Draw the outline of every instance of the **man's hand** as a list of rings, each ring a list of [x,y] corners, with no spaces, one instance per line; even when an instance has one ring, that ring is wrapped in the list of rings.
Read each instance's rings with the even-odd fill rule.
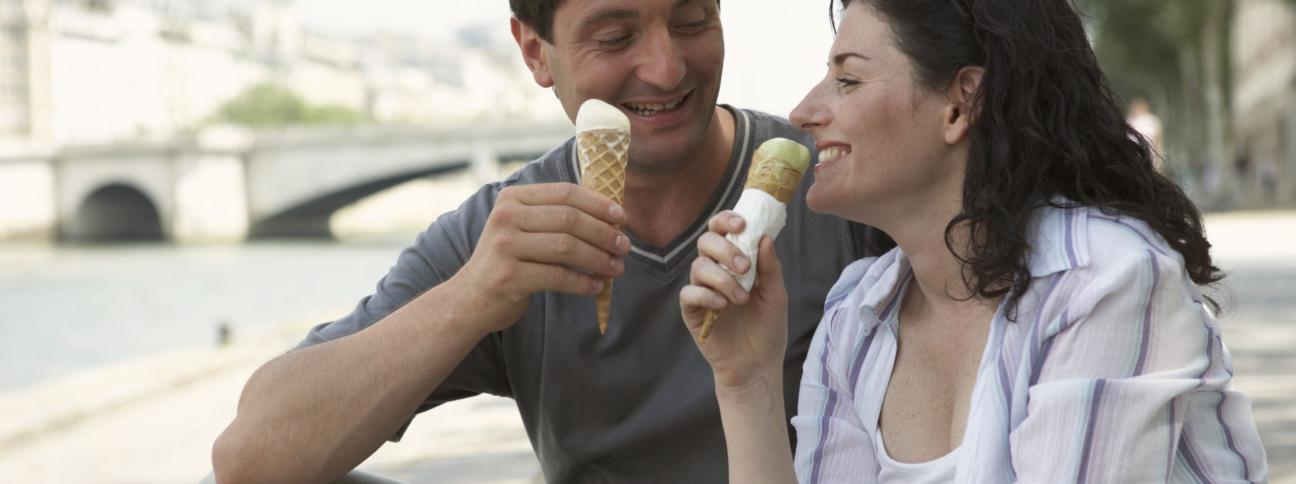
[[[623,257],[630,252],[630,241],[617,227],[626,222],[625,210],[604,195],[568,182],[507,187],[501,191],[470,260],[448,282],[466,301],[475,321],[480,321],[484,332],[498,331],[511,326],[524,311],[531,295],[545,290],[570,294],[595,295],[602,289],[601,276],[617,277],[624,271]]]
[[[756,284],[750,294],[743,290],[730,272],[741,273],[752,270],[750,261],[743,257],[741,250],[724,238],[725,234],[742,232],[746,222],[733,212],[725,211],[709,220],[709,230],[698,241],[699,255],[692,267],[690,284],[682,289],[680,296],[681,313],[686,325],[696,340],[707,310],[721,311],[713,332],[699,348],[713,369],[717,389],[744,387],[757,378],[771,374],[781,375],[787,336],[787,298],[780,261],[774,251],[773,241],[766,237],[762,239],[759,248]]]

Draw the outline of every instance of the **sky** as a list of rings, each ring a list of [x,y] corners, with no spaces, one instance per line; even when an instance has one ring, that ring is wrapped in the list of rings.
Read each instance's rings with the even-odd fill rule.
[[[726,39],[726,64],[720,102],[786,116],[802,97],[825,74],[827,54],[832,40],[827,14],[828,1],[750,0],[732,0],[721,3]],[[432,38],[446,38],[463,27],[484,23],[492,25],[499,35],[507,39],[509,11],[506,0],[459,1],[455,0],[296,0],[307,23],[333,31],[355,33],[389,30],[419,33]]]

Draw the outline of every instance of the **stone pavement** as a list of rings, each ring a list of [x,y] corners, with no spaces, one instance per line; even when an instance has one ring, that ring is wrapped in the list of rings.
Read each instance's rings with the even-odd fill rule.
[[[1296,243],[1296,212],[1252,212],[1211,215],[1207,220],[1208,237],[1212,242],[1216,263],[1227,275],[1223,282],[1225,290],[1215,292],[1225,304],[1222,322],[1224,342],[1232,354],[1235,373],[1235,387],[1252,397],[1254,417],[1267,451],[1272,483],[1296,484]]]
[[[242,385],[259,364],[296,342],[308,324],[290,324],[255,335],[242,335],[232,349],[192,348],[155,355],[73,376],[16,393],[0,395],[0,483],[195,483],[210,469],[210,444],[232,417]],[[1213,215],[1207,221],[1219,265],[1229,273],[1222,296],[1229,308],[1224,317],[1224,339],[1233,354],[1237,387],[1254,398],[1254,414],[1269,455],[1272,482],[1296,484],[1296,243],[1296,211]],[[512,401],[493,397],[478,397],[446,405],[416,419],[401,443],[386,445],[360,468],[407,482],[522,484],[542,483],[537,464]]]

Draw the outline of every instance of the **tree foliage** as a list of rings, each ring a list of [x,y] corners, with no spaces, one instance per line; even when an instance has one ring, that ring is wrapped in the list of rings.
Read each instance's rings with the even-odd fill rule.
[[[218,121],[242,125],[255,128],[279,127],[301,125],[348,125],[359,124],[365,120],[365,115],[355,110],[344,106],[330,105],[313,105],[305,101],[300,95],[281,85],[270,83],[264,83],[250,87],[238,96],[223,105],[215,116]]]

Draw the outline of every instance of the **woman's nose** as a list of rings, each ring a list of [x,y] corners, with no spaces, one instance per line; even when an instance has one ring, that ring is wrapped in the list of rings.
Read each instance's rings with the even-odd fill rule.
[[[820,127],[826,124],[828,119],[827,111],[824,107],[820,93],[823,81],[811,89],[794,109],[790,114],[789,118],[794,125],[808,132],[815,128]]]

